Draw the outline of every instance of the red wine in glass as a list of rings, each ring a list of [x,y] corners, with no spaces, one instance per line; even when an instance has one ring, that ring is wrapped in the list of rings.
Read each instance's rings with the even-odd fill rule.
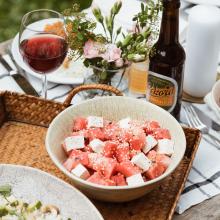
[[[28,39],[23,40],[20,45],[20,50],[24,60],[32,69],[39,73],[43,74],[48,73],[58,68],[62,63],[66,56],[68,50],[68,46],[66,40],[56,35],[50,34],[38,34],[32,36]]]

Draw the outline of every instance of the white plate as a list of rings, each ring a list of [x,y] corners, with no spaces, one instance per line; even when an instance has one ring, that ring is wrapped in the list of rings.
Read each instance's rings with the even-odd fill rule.
[[[57,178],[51,175],[37,169],[32,168],[18,165],[12,165],[0,164],[0,185],[6,184],[10,184],[12,187],[12,194],[16,197],[21,198],[29,202],[33,202],[39,200],[44,204],[51,204],[56,206],[61,210],[61,215],[66,218],[70,218],[78,220],[103,220],[103,218],[93,204],[80,192],[72,186]]]
[[[77,60],[79,61],[71,61],[70,64],[69,68],[65,68],[62,66],[48,75],[48,81],[55,83],[66,84],[82,84],[84,81],[84,75],[87,70],[88,69],[84,67],[82,60]],[[13,40],[11,49],[12,55],[17,64],[28,73],[38,78],[41,78],[41,75],[35,72],[24,62],[19,50],[19,34],[17,34]],[[46,24],[55,22],[54,19],[45,19],[40,21],[31,24],[32,29],[33,28],[37,28],[39,30],[43,30]]]
[[[184,1],[195,4],[204,4],[209,5],[220,6],[220,0],[182,0]]]

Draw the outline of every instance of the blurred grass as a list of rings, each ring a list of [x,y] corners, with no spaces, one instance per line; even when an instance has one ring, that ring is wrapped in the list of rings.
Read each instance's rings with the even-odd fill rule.
[[[66,8],[68,8],[72,6],[73,2],[73,0],[0,0],[0,42],[1,42],[14,37],[15,35],[19,30],[20,22],[23,15],[28,12],[36,9],[43,8],[52,9],[61,12]],[[88,6],[91,1],[92,0],[77,0],[77,1],[82,3],[82,5],[87,6]]]

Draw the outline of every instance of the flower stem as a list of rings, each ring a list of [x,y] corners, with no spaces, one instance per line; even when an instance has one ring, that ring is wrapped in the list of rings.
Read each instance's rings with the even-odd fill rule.
[[[103,28],[107,39],[108,39],[107,31],[106,30],[105,26],[103,22],[101,22],[101,24]]]

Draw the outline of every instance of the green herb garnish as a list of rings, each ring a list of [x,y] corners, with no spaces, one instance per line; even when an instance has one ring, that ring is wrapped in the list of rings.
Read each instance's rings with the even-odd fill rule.
[[[11,192],[11,186],[7,184],[5,185],[0,186],[0,195],[1,195],[5,197],[10,196]]]

